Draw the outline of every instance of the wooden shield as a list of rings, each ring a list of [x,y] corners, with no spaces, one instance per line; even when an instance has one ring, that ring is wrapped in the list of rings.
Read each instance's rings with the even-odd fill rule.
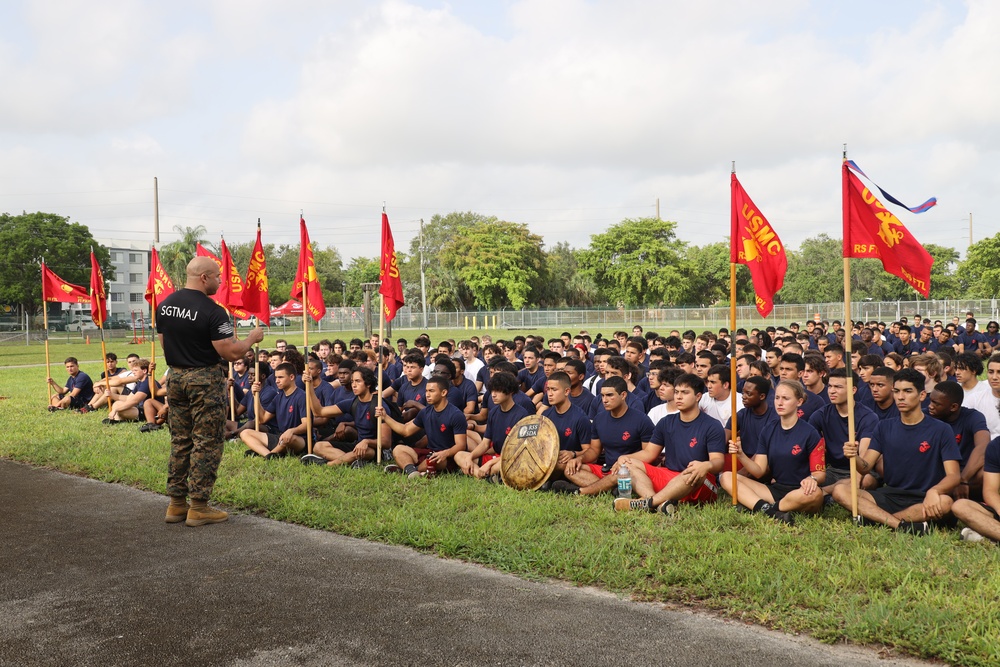
[[[535,490],[547,481],[555,469],[559,452],[560,441],[555,425],[546,417],[539,415],[531,415],[520,420],[511,430],[504,443],[500,459],[501,476],[506,485],[521,490]]]

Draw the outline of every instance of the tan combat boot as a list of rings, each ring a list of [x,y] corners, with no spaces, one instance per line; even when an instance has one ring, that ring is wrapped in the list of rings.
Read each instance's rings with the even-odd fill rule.
[[[189,506],[185,496],[171,496],[169,505],[166,511],[165,521],[168,523],[178,523],[184,521],[188,515]]]
[[[187,513],[186,526],[196,527],[211,523],[220,523],[228,520],[228,513],[224,511],[209,507],[207,501],[201,500],[201,501],[192,499],[190,508]]]

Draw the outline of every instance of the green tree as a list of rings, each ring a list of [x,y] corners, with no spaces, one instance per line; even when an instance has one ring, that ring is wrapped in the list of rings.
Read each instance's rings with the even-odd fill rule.
[[[353,306],[363,306],[363,291],[361,287],[363,283],[375,283],[379,282],[380,266],[380,258],[371,258],[357,257],[352,259],[344,273],[347,292],[347,303]],[[373,308],[378,308],[378,304],[373,301]],[[377,299],[377,293],[373,293],[373,299]]]
[[[961,264],[957,273],[961,291],[969,298],[997,298],[1000,293],[1000,233],[992,237],[984,239],[969,246],[966,258]]]
[[[687,303],[690,296],[688,278],[693,272],[685,258],[686,244],[678,240],[675,235],[676,223],[655,218],[624,219],[603,233],[592,235],[590,247],[580,253],[579,259],[582,270],[591,277],[610,303],[631,306],[662,303],[671,304]]]
[[[531,292],[541,274],[543,265],[542,238],[530,232],[525,224],[506,222],[490,218],[471,225],[459,227],[450,241],[443,247],[440,255],[441,263],[455,274],[472,296],[474,305],[486,309],[508,307],[519,309],[528,304]]]
[[[686,250],[686,263],[690,268],[689,286],[691,291],[691,302],[695,304],[729,304],[731,294],[730,289],[730,245],[728,240],[702,246],[689,246]],[[749,270],[745,265],[739,264],[736,269],[737,305],[751,305],[755,303],[755,295]]]
[[[824,234],[807,239],[802,242],[798,250],[792,251],[786,250],[788,257],[788,265],[783,288],[776,297],[776,301],[782,303],[816,303],[837,302],[843,300],[843,262],[841,241]]]
[[[214,247],[205,240],[206,228],[201,225],[194,227],[187,227],[176,225],[172,228],[182,238],[162,246],[158,252],[164,268],[171,277],[175,285],[179,288],[186,283],[186,265],[195,257],[197,244],[199,243],[217,255]]]
[[[492,219],[488,217],[471,212],[453,212],[443,216],[435,214],[429,222],[423,226],[423,240],[427,301],[430,308],[445,310],[466,310],[474,302],[471,292],[458,276],[454,267],[445,264],[442,254],[445,248],[456,236],[460,230]],[[416,236],[411,242],[409,254],[410,258],[410,267],[403,272],[402,279],[407,282],[419,284],[420,237]]]
[[[78,223],[71,223],[67,217],[42,212],[26,213],[19,215],[0,214],[0,302],[20,306],[30,315],[38,314],[41,303],[41,274],[40,263],[44,259],[48,267],[64,280],[89,288],[91,271],[90,252],[92,247],[106,281],[114,280],[115,275],[108,250],[96,242],[87,227]]]

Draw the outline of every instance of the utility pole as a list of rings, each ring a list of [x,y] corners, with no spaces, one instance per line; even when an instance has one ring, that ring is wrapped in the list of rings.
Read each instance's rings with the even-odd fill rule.
[[[969,246],[973,245],[973,227],[972,214],[970,211],[969,218]]]
[[[419,242],[420,260],[421,290],[421,296],[423,311],[423,328],[428,329],[428,310],[426,298],[425,266],[424,253],[425,249],[423,239],[423,220],[421,217],[420,222],[420,238]]]
[[[656,217],[658,220],[661,219],[660,214],[660,200],[658,196],[656,199]]]
[[[158,245],[159,243],[159,227],[158,204],[158,188],[157,177],[154,177],[154,243]]]

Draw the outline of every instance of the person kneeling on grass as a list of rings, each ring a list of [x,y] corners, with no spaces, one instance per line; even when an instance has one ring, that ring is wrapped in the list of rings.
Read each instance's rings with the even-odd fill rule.
[[[930,520],[942,520],[951,512],[952,500],[948,494],[959,484],[961,455],[949,425],[923,414],[921,404],[925,397],[923,374],[911,369],[904,369],[894,376],[893,393],[900,415],[880,421],[873,433],[867,451],[858,456],[858,442],[847,442],[843,445],[845,458],[857,457],[856,462],[859,473],[869,473],[882,458],[885,485],[876,489],[858,491],[858,510],[862,518],[859,523],[886,525],[899,531],[922,535],[928,533]],[[851,509],[851,482],[847,478],[833,487],[832,494],[836,502]]]
[[[780,380],[774,392],[774,409],[780,419],[769,424],[761,433],[756,454],[751,458],[743,451],[740,436],[729,444],[729,454],[737,454],[740,462],[750,476],[734,475],[729,471],[721,473],[720,484],[732,496],[735,482],[739,504],[755,512],[762,512],[775,519],[790,524],[794,522],[792,512],[818,513],[822,510],[824,495],[820,487],[825,482],[825,442],[815,428],[797,414],[806,397],[806,389],[798,380]]]
[[[464,413],[448,401],[448,393],[452,388],[452,381],[448,377],[436,375],[427,380],[426,397],[428,404],[411,422],[402,423],[390,417],[382,407],[375,408],[376,416],[381,417],[393,432],[404,437],[412,436],[422,429],[427,436],[427,449],[416,449],[406,445],[397,445],[393,450],[394,464],[386,465],[386,472],[402,472],[413,478],[425,475],[428,461],[432,462],[437,471],[446,471],[457,454],[466,451],[467,420]]]
[[[679,412],[666,416],[659,421],[653,431],[649,447],[636,455],[625,456],[618,461],[628,466],[632,479],[632,487],[640,499],[617,498],[613,503],[616,511],[633,510],[659,511],[669,516],[675,515],[677,503],[701,503],[714,500],[717,493],[716,476],[723,467],[726,447],[725,432],[719,421],[700,409],[699,404],[705,392],[705,382],[695,374],[682,374],[674,382],[673,400]],[[652,465],[652,461],[658,459],[662,450],[664,457],[664,467]]]
[[[984,466],[982,470],[982,493],[984,502],[980,503],[966,498],[955,500],[952,511],[955,516],[967,525],[961,532],[962,539],[966,541],[979,542],[986,538],[994,542],[1000,542],[1000,438],[995,438],[986,447]]]
[[[244,456],[259,456],[270,459],[285,455],[289,452],[298,453],[305,449],[306,421],[306,397],[304,392],[295,385],[296,369],[291,363],[281,363],[276,368],[274,374],[277,393],[264,415],[271,415],[270,419],[274,419],[278,434],[248,430],[241,431],[239,438],[249,447]]]
[[[516,403],[514,397],[520,390],[520,384],[516,376],[508,372],[500,372],[493,375],[487,383],[493,406],[489,412],[483,438],[471,451],[460,451],[454,456],[455,462],[463,473],[480,479],[489,478],[494,482],[499,481],[500,454],[506,438],[516,423],[530,414],[525,407]],[[481,457],[481,466],[477,464]]]
[[[600,389],[603,409],[598,409],[593,421],[592,439],[577,459],[576,455],[564,465],[563,474],[569,482],[561,480],[553,483],[552,490],[557,492],[586,495],[594,495],[611,490],[616,487],[620,458],[632,455],[638,460],[651,463],[658,454],[650,448],[650,439],[653,433],[653,426],[649,417],[638,408],[631,408],[628,403],[629,390],[625,378],[610,375]],[[603,465],[598,462],[603,453]]]

